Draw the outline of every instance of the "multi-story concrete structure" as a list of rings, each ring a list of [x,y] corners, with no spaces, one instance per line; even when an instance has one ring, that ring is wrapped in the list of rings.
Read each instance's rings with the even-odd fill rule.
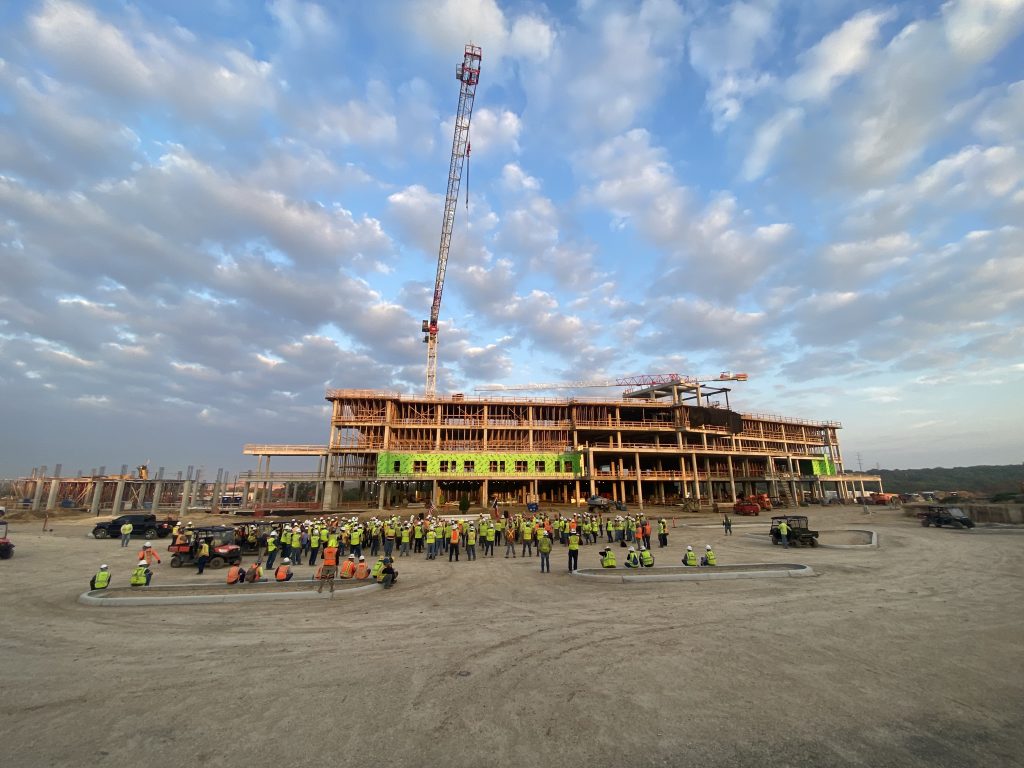
[[[246,453],[261,456],[259,471],[239,477],[250,482],[296,482],[315,479],[322,484],[324,508],[333,508],[340,499],[341,487],[360,489],[359,497],[382,507],[407,499],[453,499],[467,494],[478,505],[493,499],[569,503],[597,493],[638,506],[684,500],[732,502],[739,496],[762,492],[788,500],[805,497],[848,499],[882,486],[878,476],[846,473],[838,439],[839,423],[731,411],[728,388],[675,381],[630,391],[618,398],[562,398],[454,395],[433,397],[363,390],[329,390],[325,398],[333,405],[328,446],[246,446]],[[269,473],[271,455],[318,455],[320,465],[315,473]]]

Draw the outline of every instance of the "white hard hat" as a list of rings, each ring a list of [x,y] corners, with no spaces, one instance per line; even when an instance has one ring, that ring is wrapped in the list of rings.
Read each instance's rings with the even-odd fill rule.
[[[688,550],[686,551],[692,551],[692,546],[690,546],[688,545],[686,549]]]
[[[282,564],[291,564],[291,560],[289,558],[285,558],[282,560]]]
[[[354,554],[350,554],[348,557],[348,559],[355,559],[355,555]]]
[[[365,557],[363,556],[358,557],[359,561],[365,561]]]
[[[630,546],[629,551],[635,551],[635,548]]]
[[[150,547],[152,546],[150,541],[146,541],[143,546],[144,546],[144,548]]]
[[[109,568],[108,564],[102,564],[100,567],[101,570],[106,570]]]
[[[139,566],[143,566],[147,565],[147,562],[144,560],[140,560],[137,565]]]
[[[711,546],[706,544],[705,549],[710,551],[711,550]]]

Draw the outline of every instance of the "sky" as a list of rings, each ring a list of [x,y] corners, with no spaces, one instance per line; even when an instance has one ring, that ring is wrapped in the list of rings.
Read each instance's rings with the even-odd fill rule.
[[[419,324],[429,315],[464,43],[480,44],[484,55],[470,133],[472,150],[456,216],[441,310],[438,392],[472,392],[477,386],[615,378],[636,373],[749,374],[729,395],[735,410],[841,422],[840,442],[849,470],[1024,462],[1024,0],[874,3],[783,0],[508,1],[7,0],[0,10],[0,477],[62,462],[65,474],[121,465],[250,469],[243,443],[326,443],[328,387],[423,392],[427,359]]]

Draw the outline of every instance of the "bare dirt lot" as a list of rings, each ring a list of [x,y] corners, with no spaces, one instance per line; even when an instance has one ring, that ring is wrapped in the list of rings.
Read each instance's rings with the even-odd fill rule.
[[[893,510],[866,516],[852,508],[809,509],[812,528],[873,528],[880,534],[880,550],[781,549],[740,534],[767,530],[769,521],[738,521],[729,539],[711,517],[687,517],[688,526],[671,529],[669,550],[653,549],[660,564],[678,564],[685,545],[713,544],[722,563],[806,562],[818,575],[808,578],[608,585],[567,575],[565,551],[556,544],[551,575],[539,572],[538,559],[479,559],[475,562],[401,558],[397,587],[323,599],[237,605],[93,608],[75,602],[101,561],[111,564],[116,584],[125,584],[138,547],[87,538],[91,519],[57,520],[45,535],[38,520],[11,524],[15,558],[1,562],[0,746],[4,766],[289,766],[328,763],[400,766],[872,766],[1021,766],[1024,701],[1024,536],[1014,531],[927,530]],[[194,569],[171,570],[165,557],[154,584],[195,581]],[[580,566],[597,566],[597,546],[581,551]],[[202,578],[222,582],[225,571],[208,571]]]

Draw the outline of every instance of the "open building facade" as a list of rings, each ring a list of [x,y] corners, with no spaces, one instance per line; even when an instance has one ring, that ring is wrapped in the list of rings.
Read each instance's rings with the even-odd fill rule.
[[[328,390],[326,398],[331,405],[330,438],[327,446],[246,445],[245,453],[259,456],[259,468],[238,478],[268,494],[267,484],[315,480],[324,510],[339,507],[343,497],[384,508],[412,501],[450,502],[465,496],[479,506],[499,502],[579,503],[596,494],[642,508],[654,504],[731,502],[754,493],[765,493],[789,503],[809,498],[849,500],[881,487],[878,476],[846,472],[838,439],[839,423],[733,411],[729,404],[729,388],[677,381],[630,390],[615,398],[571,397],[511,397],[506,394],[429,396],[351,389]],[[271,472],[272,456],[318,455],[319,463],[316,473]]]

